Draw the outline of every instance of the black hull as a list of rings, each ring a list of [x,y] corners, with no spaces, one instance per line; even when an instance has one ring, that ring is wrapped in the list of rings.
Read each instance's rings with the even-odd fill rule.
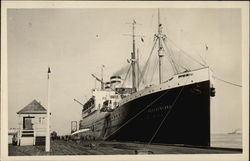
[[[210,80],[189,85],[179,87],[150,94],[131,101],[119,107],[112,112],[109,113],[103,118],[93,124],[95,128],[88,132],[88,135],[92,135],[96,138],[107,140],[126,141],[136,141],[150,143],[181,144],[205,146],[210,146]]]

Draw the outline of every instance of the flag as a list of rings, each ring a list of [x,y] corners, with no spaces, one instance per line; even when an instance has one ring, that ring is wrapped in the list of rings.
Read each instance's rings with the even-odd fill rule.
[[[144,42],[144,40],[141,36],[141,41]]]
[[[208,46],[206,44],[206,50],[208,50]]]
[[[51,73],[50,67],[48,67],[48,73]]]

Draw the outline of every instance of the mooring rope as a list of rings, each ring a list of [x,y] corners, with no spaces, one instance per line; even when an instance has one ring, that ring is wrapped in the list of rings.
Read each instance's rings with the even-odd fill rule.
[[[242,87],[242,85],[230,82],[217,77],[218,76],[214,76],[214,78],[225,83],[235,86],[240,87]]]
[[[162,97],[167,94],[169,90],[166,90],[162,95],[157,98],[149,104],[143,109],[134,116],[132,117],[123,124],[121,125],[123,126],[121,126],[107,137],[107,139],[112,135],[122,128],[124,126],[135,118],[143,112],[149,107]]]
[[[173,103],[172,102],[171,108],[166,114],[158,127],[153,136],[152,136],[150,140],[146,146],[150,145],[153,140],[157,134],[163,123],[174,107],[174,106],[183,90],[189,77],[188,77],[185,83],[181,89]]]
[[[116,130],[109,135],[106,139],[107,139],[122,128],[123,127],[135,118],[143,112],[148,108],[162,97],[167,94],[170,89],[167,90],[161,95],[149,104],[143,109],[140,111],[135,115],[128,120],[123,124],[121,125],[123,126],[121,126]],[[189,78],[187,78],[187,79],[184,85],[187,85],[186,84],[186,83]],[[182,91],[184,87],[185,86],[183,86],[181,90]],[[183,77],[182,81],[184,79]],[[178,94],[177,98],[179,96]]]

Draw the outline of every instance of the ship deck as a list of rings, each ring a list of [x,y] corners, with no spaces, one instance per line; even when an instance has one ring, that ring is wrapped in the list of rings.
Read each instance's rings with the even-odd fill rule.
[[[44,150],[45,146],[19,146],[9,145],[9,156],[28,156],[51,155],[106,155],[129,154],[186,154],[238,154],[242,153],[242,149],[225,148],[205,147],[199,147],[179,145],[173,145],[153,144],[149,145],[141,143],[129,142],[123,142],[91,141],[84,141],[84,142],[57,140],[53,140],[55,141],[51,141],[51,152],[45,152]]]

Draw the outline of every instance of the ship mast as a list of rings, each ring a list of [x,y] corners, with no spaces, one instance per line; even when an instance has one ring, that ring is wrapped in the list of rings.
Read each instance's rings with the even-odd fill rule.
[[[126,36],[131,36],[132,38],[132,48],[131,57],[130,61],[132,70],[132,93],[136,92],[138,90],[139,86],[139,67],[138,60],[136,58],[136,51],[135,38],[139,36],[142,37],[142,35],[135,35],[135,25],[140,25],[142,24],[138,24],[134,19],[132,23],[126,23],[132,25],[132,35],[130,34],[123,34]],[[138,66],[136,70],[136,65]],[[137,74],[135,73],[138,72]],[[138,57],[139,59],[139,56]]]
[[[102,65],[101,70],[101,90],[104,90],[104,86],[103,77],[103,71],[104,65]]]
[[[162,24],[160,22],[160,11],[158,8],[158,32],[157,36],[158,42],[158,48],[159,64],[159,82],[161,85],[162,81],[163,74],[162,71],[162,59],[164,55],[163,47],[161,42],[161,38],[162,39],[164,35],[162,35]]]
[[[135,27],[136,21],[134,20],[132,24],[132,33],[133,47],[132,45],[133,50],[131,54],[131,58],[132,74],[132,92],[136,92],[137,89],[136,84],[136,73],[135,69],[136,71],[135,66],[136,61],[135,52]]]

